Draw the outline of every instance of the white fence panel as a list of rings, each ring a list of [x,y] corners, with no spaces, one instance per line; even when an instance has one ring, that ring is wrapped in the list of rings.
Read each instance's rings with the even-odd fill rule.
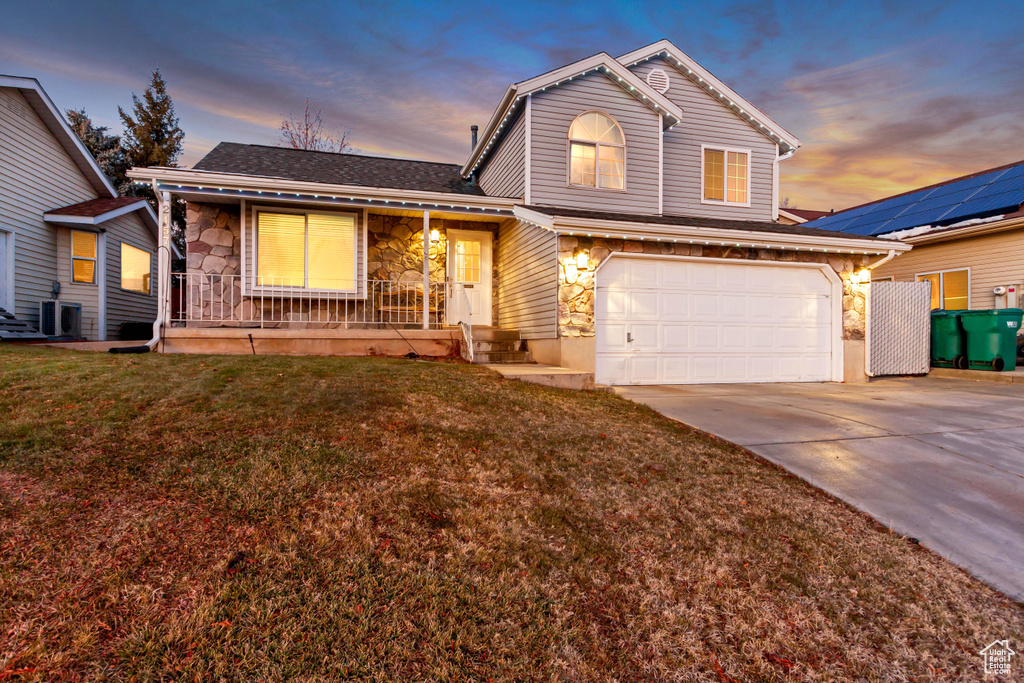
[[[870,283],[868,295],[867,338],[868,352],[867,373],[872,376],[928,374],[930,367],[930,319],[931,291],[929,282],[902,282],[880,281]]]

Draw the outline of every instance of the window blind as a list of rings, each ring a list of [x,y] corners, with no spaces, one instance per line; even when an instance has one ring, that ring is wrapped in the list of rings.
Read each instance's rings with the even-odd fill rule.
[[[304,285],[305,275],[305,214],[293,214],[266,213],[261,212],[258,216],[258,243],[257,248],[258,284],[265,286],[283,286],[300,287]]]
[[[293,214],[260,212],[258,216],[257,255],[257,284],[264,286],[306,287],[314,289],[355,290],[356,222],[355,216],[339,214]]]

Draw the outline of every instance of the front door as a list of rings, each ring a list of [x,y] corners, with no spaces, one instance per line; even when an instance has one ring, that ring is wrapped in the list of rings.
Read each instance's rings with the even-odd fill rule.
[[[465,322],[475,326],[488,326],[492,324],[492,236],[491,232],[448,230],[448,246],[447,271],[448,279],[447,324],[454,325]]]

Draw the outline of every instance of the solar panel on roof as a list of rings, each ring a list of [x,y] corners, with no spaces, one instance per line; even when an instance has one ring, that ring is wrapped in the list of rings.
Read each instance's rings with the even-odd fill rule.
[[[1016,210],[1024,200],[1020,192],[1006,192],[998,194],[971,199],[957,207],[957,216],[967,217],[999,210]]]
[[[889,232],[923,226],[932,224],[940,219],[947,211],[947,207],[940,208],[901,216],[888,222],[883,226],[879,226],[885,232]],[[878,234],[873,231],[871,234]]]
[[[907,208],[904,206],[895,206],[872,212],[856,218],[850,222],[849,228],[854,231],[860,228],[871,230],[883,223],[896,217]]]
[[[947,224],[1018,207],[1024,202],[1024,163],[1012,167],[986,173],[947,184],[921,190],[809,222],[806,226],[866,235],[877,235],[936,223]]]

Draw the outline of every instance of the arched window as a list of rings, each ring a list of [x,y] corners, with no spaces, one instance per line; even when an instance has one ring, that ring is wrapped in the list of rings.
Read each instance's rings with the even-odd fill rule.
[[[602,113],[593,111],[581,114],[573,122],[569,130],[570,163],[569,184],[619,190],[624,190],[625,145],[622,130],[614,119]]]

